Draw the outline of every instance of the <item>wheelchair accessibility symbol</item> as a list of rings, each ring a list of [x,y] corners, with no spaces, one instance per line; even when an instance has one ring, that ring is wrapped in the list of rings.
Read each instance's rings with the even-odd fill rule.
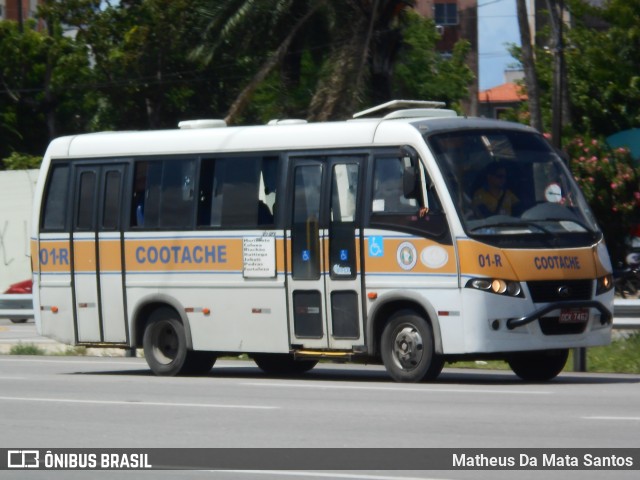
[[[384,255],[383,241],[383,237],[379,236],[373,236],[369,237],[368,252],[370,257],[380,257]]]

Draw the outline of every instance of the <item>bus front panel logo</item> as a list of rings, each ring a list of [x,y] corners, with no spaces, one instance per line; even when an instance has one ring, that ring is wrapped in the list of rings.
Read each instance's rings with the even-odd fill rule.
[[[417,252],[415,248],[412,243],[408,242],[404,242],[399,245],[397,252],[397,261],[400,267],[404,270],[411,270],[416,265],[417,259]]]

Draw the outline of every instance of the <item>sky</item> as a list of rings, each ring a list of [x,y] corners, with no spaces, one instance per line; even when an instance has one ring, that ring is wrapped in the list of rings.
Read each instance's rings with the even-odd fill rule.
[[[485,90],[504,83],[504,71],[518,62],[511,57],[507,50],[507,44],[511,43],[520,44],[516,12],[515,0],[478,0],[478,25],[479,57],[479,90]]]

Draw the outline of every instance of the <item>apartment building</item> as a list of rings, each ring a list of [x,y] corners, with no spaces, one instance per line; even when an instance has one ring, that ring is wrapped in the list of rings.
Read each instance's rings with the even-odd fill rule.
[[[464,101],[462,106],[465,114],[474,116],[478,114],[478,29],[477,0],[416,0],[415,8],[418,13],[426,17],[434,19],[438,31],[441,37],[437,45],[437,50],[443,55],[450,55],[456,42],[462,39],[467,40],[471,46],[471,50],[467,58],[467,64],[474,74],[474,80],[469,89],[469,97]]]

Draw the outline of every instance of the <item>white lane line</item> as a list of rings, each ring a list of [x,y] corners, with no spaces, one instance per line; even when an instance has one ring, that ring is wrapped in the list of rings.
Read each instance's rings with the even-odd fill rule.
[[[215,408],[240,409],[247,409],[270,410],[279,409],[280,407],[273,406],[251,405],[235,405],[213,404],[185,403],[146,402],[144,401],[118,401],[96,400],[88,400],[48,398],[18,397],[9,397],[1,396],[0,401],[40,402],[57,403],[88,404],[113,405],[142,406],[182,407]]]
[[[587,417],[582,417],[582,419],[591,420],[617,421],[640,421],[640,417],[629,417],[607,416],[589,416]]]
[[[489,390],[477,389],[428,388],[396,387],[353,386],[341,385],[307,384],[309,383],[275,383],[265,382],[261,383],[255,382],[245,382],[240,385],[250,386],[292,388],[304,388],[327,389],[350,390],[369,390],[380,391],[403,392],[444,393],[480,393],[504,395],[504,394],[527,395],[549,395],[553,393],[549,391],[529,390],[515,390],[493,389]]]
[[[26,377],[16,376],[0,376],[0,380],[27,380],[27,378]]]
[[[429,477],[415,477],[397,476],[379,475],[357,474],[321,472],[311,471],[289,471],[267,470],[209,470],[209,472],[223,472],[243,474],[247,474],[280,476],[299,476],[317,478],[339,478],[355,480],[443,480]]]
[[[70,364],[88,364],[97,366],[106,365],[133,365],[146,368],[146,362],[145,364],[142,358],[140,362],[124,361],[113,361],[108,360],[102,361],[98,359],[102,357],[95,357],[96,361],[84,360],[55,360],[48,358],[34,359],[28,358],[3,358],[0,355],[0,364],[4,362],[36,363],[45,363]]]

